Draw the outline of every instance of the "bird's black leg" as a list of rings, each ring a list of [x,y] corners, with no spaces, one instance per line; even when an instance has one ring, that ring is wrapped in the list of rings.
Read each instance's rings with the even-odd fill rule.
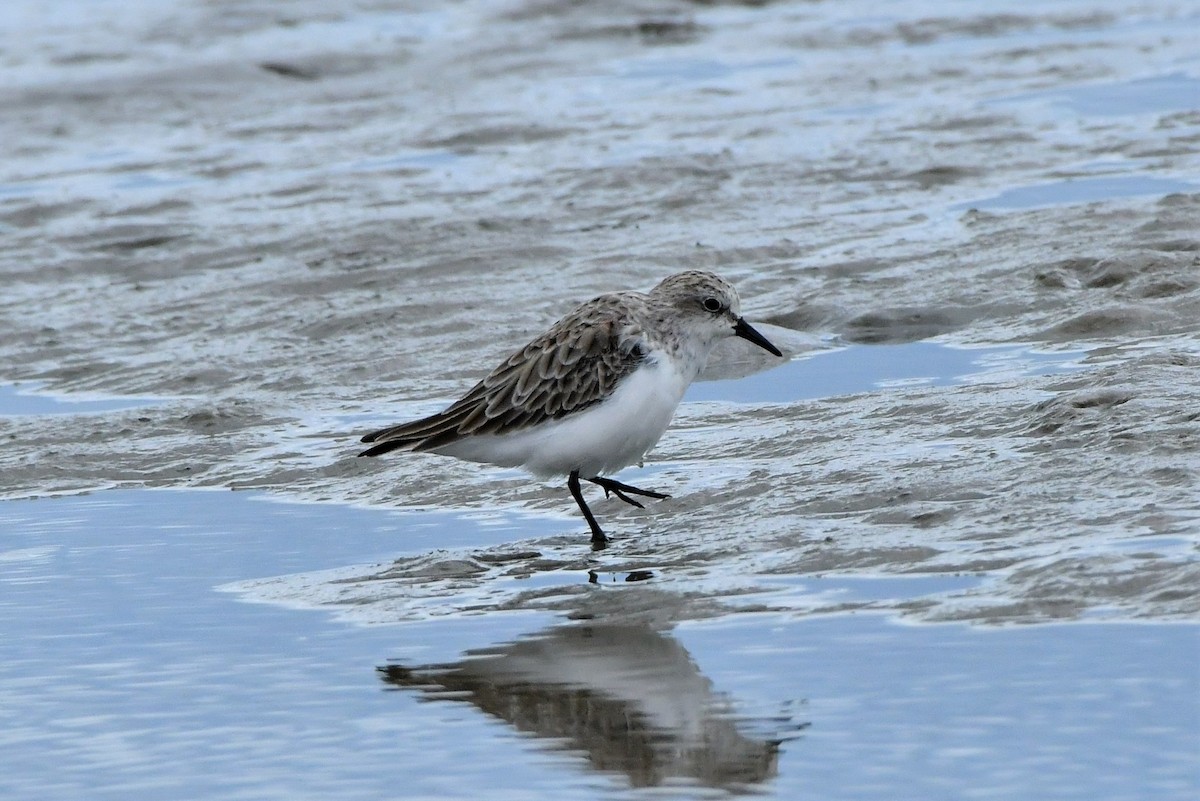
[[[629,497],[624,493],[629,493],[657,499],[663,499],[671,497],[663,493],[637,488],[612,479],[597,476],[586,480],[601,486],[607,494],[611,492],[624,501],[639,508],[645,508],[641,503]]]
[[[585,501],[582,494],[579,481],[579,473],[577,470],[570,472],[567,484],[570,491],[588,523],[591,530],[591,541],[594,549],[602,549],[607,545],[608,540]]]

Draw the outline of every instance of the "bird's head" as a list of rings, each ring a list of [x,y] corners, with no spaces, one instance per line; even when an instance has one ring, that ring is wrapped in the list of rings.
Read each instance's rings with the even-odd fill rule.
[[[771,342],[744,320],[740,312],[740,298],[734,286],[716,274],[704,271],[686,271],[669,276],[651,290],[650,297],[670,307],[678,316],[679,325],[691,335],[711,346],[721,339],[731,336],[741,337],[777,356],[783,355]]]

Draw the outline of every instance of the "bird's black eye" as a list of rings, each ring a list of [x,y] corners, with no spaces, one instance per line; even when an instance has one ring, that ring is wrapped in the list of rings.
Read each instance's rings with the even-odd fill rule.
[[[710,297],[703,300],[703,306],[705,310],[714,313],[720,312],[724,307],[718,298]]]

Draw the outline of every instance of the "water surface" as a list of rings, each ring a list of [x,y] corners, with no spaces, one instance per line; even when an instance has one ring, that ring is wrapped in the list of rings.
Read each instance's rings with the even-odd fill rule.
[[[985,788],[1001,797],[1124,799],[1194,797],[1200,700],[1198,627],[1191,625],[1070,625],[983,630],[957,625],[905,626],[875,615],[840,615],[811,619],[754,613],[664,628],[623,621],[567,621],[547,615],[479,609],[479,614],[391,625],[351,626],[318,612],[244,603],[219,587],[231,581],[378,559],[423,548],[481,546],[558,525],[544,520],[376,510],[269,502],[242,493],[124,490],[95,495],[6,502],[0,508],[5,550],[0,553],[0,685],[5,761],[0,794],[41,799],[108,798],[470,798],[483,785],[492,797],[637,798],[644,788],[675,788],[668,797],[693,797],[703,790],[774,797],[958,799]],[[955,582],[885,583],[877,590],[831,578],[827,591],[872,595],[947,591]],[[606,593],[580,570],[573,580]]]

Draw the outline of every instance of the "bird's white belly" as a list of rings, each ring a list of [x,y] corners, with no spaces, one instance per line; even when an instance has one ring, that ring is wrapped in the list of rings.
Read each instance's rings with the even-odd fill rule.
[[[579,412],[510,434],[464,438],[440,448],[436,452],[467,460],[511,467],[521,467],[538,476],[566,475],[575,470],[585,478],[611,473],[641,460],[647,451],[657,443],[667,427],[690,381],[667,360],[648,361],[623,379],[610,397]]]

